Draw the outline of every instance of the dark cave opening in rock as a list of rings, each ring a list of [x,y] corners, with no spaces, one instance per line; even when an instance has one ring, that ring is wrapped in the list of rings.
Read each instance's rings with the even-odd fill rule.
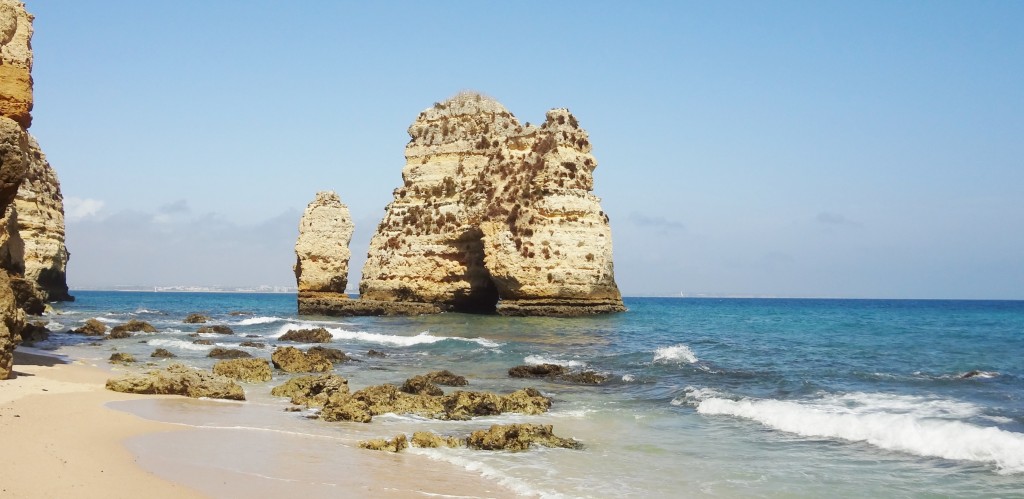
[[[463,234],[457,241],[457,247],[464,256],[466,265],[465,278],[470,286],[469,292],[457,293],[452,304],[454,311],[458,312],[480,314],[492,314],[496,313],[499,296],[497,287],[484,263],[484,257],[483,232],[478,228],[473,228]]]

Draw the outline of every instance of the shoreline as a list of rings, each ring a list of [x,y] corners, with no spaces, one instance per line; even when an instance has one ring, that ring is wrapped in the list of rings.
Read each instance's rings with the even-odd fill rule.
[[[15,362],[11,379],[0,381],[0,434],[10,454],[3,465],[4,475],[0,495],[15,497],[113,497],[200,498],[206,496],[181,484],[166,480],[140,466],[137,458],[124,445],[125,440],[145,434],[168,434],[180,430],[173,425],[148,420],[108,407],[109,403],[137,397],[106,390],[104,386],[108,373],[101,368],[20,347],[15,352]]]
[[[475,472],[410,453],[397,454],[359,449],[354,443],[314,434],[302,435],[271,429],[277,414],[257,402],[221,402],[175,396],[121,394],[105,389],[105,381],[115,373],[87,359],[66,359],[44,351],[20,347],[16,352],[14,377],[0,382],[0,433],[11,448],[22,449],[4,468],[6,478],[0,486],[0,496],[25,497],[113,497],[192,498],[297,494],[307,497],[513,497],[517,494]],[[262,423],[251,428],[255,417]]]

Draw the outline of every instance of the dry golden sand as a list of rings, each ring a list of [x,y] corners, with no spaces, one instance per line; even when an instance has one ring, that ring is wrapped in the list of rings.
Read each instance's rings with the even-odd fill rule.
[[[14,378],[0,382],[0,439],[6,458],[0,466],[0,498],[126,498],[259,497],[293,495],[311,499],[323,497],[512,497],[512,492],[471,472],[421,457],[374,452],[320,441],[307,442],[303,445],[331,446],[328,453],[332,472],[309,477],[302,461],[323,457],[304,456],[304,448],[295,448],[295,441],[261,433],[257,435],[159,422],[168,411],[208,412],[212,403],[168,396],[145,396],[115,393],[103,388],[111,372],[75,361],[68,363],[54,357],[18,351],[15,360]],[[108,404],[124,409],[134,405],[139,416],[110,408]]]
[[[150,433],[177,431],[176,426],[150,421],[105,407],[105,403],[134,397],[105,390],[104,383],[109,374],[105,370],[74,363],[65,363],[57,358],[20,352],[15,352],[15,365],[12,379],[0,381],[0,434],[5,460],[0,466],[0,497],[25,498],[75,497],[80,498],[175,498],[204,497],[196,491],[158,477],[136,465],[136,458],[120,443],[129,437]]]

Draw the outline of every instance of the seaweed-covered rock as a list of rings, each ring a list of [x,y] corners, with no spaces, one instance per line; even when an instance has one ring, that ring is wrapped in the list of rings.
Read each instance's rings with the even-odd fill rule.
[[[199,313],[191,313],[185,318],[183,322],[191,324],[200,323],[205,323],[209,321],[209,317],[207,315]]]
[[[242,350],[217,347],[212,350],[208,353],[207,357],[221,359],[231,359],[248,358],[252,355]]]
[[[116,352],[109,357],[109,362],[122,364],[135,363],[136,359],[130,353]]]
[[[177,356],[166,349],[162,348],[158,348],[152,352],[150,356],[154,358],[172,358]]]
[[[539,414],[547,411],[551,405],[551,400],[541,395],[536,389],[528,388],[504,395],[487,392],[458,391],[452,394],[442,396],[405,393],[393,384],[370,386],[351,394],[333,394],[326,403],[319,416],[326,421],[356,421],[369,422],[373,416],[387,413],[413,414],[429,418],[445,420],[466,420],[480,416],[497,415],[506,412],[516,412],[526,414]]]
[[[372,420],[372,416],[367,403],[348,394],[334,394],[329,397],[319,414],[319,418],[325,421],[331,422],[336,421],[346,421],[368,423]]]
[[[548,447],[575,449],[583,448],[581,444],[575,440],[559,437],[553,434],[552,425],[522,424],[511,424],[507,425],[493,425],[487,430],[474,431],[467,439],[467,446],[473,449],[484,450],[501,450],[520,451],[528,449],[531,445],[536,444]]]
[[[398,452],[408,447],[408,441],[405,434],[400,434],[390,440],[380,439],[371,439],[373,440],[359,442],[359,447],[365,449],[394,452]]]
[[[457,437],[449,436],[441,436],[431,432],[423,431],[417,431],[412,435],[411,444],[413,447],[426,448],[453,448],[465,446],[465,440]]]
[[[232,379],[208,372],[196,370],[181,364],[173,364],[164,369],[151,371],[143,374],[134,374],[108,379],[106,383],[106,388],[116,392],[147,394],[167,394],[182,395],[195,398],[203,397],[236,400],[245,400],[244,390]]]
[[[310,354],[290,346],[288,347],[278,347],[272,355],[272,361],[275,367],[286,372],[298,373],[301,372],[328,372],[332,370],[333,366],[332,362],[320,354],[314,353]]]
[[[213,367],[213,372],[219,375],[246,382],[250,382],[254,383],[271,381],[272,377],[272,371],[267,361],[262,359],[250,358],[237,358],[217,362]]]
[[[92,318],[87,320],[84,325],[71,331],[72,332],[78,334],[82,334],[90,336],[100,336],[106,333],[107,327],[104,323],[94,318]]]
[[[223,325],[214,325],[212,326],[206,326],[200,327],[197,331],[197,333],[202,334],[210,334],[210,333],[226,335],[233,335],[233,330],[229,326]]]
[[[533,415],[541,414],[547,412],[550,408],[552,403],[551,399],[544,396],[537,390],[533,388],[525,388],[513,392],[502,397],[501,404],[501,412],[509,412]]]
[[[561,365],[545,363],[537,365],[521,365],[509,369],[508,373],[510,377],[519,378],[543,378],[581,384],[600,384],[607,380],[608,376],[593,371],[571,372]]]
[[[429,381],[437,385],[450,386],[466,386],[468,382],[465,377],[453,373],[447,370],[441,370],[439,371],[433,371],[424,375]]]
[[[243,347],[260,348],[265,348],[266,344],[261,342],[247,341],[243,341],[238,345]]]
[[[290,379],[283,384],[273,388],[270,393],[275,396],[289,397],[292,404],[303,405],[310,407],[323,407],[331,396],[335,394],[349,394],[348,380],[340,376],[332,374],[325,374],[316,376],[301,376]]]
[[[157,329],[147,322],[138,320],[131,320],[126,323],[114,327],[110,330],[109,337],[115,339],[126,338],[131,336],[131,333],[139,332],[152,333],[156,333]]]
[[[304,343],[327,343],[332,341],[333,337],[330,332],[321,327],[320,328],[308,329],[290,330],[277,339],[280,341],[286,341]]]
[[[204,345],[212,345],[215,343],[211,340],[207,339],[198,339],[194,341],[193,340],[193,344]]]
[[[350,361],[355,359],[350,358],[346,353],[339,349],[331,348],[320,346],[315,346],[306,351],[309,354],[314,354],[319,355],[327,359],[333,363],[342,363]]]
[[[379,351],[373,349],[369,349],[367,353],[368,358],[369,357],[381,358],[385,358],[388,356],[387,353]]]
[[[425,376],[421,375],[418,375],[406,380],[401,387],[401,391],[409,394],[439,396],[444,394],[443,390],[442,390],[433,383]]]
[[[509,369],[508,373],[510,377],[519,378],[540,378],[558,376],[565,374],[565,368],[561,365],[545,363],[536,365],[521,365]]]

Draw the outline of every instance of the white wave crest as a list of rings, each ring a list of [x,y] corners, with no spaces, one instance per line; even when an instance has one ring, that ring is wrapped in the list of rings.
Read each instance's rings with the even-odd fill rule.
[[[212,345],[207,345],[197,344],[187,341],[172,339],[153,339],[146,342],[150,346],[175,348],[184,350],[203,351],[211,350],[215,347]]]
[[[530,365],[553,364],[559,365],[565,367],[586,367],[587,363],[586,362],[571,360],[564,360],[553,357],[546,357],[538,355],[529,355],[524,358],[524,362]]]
[[[50,330],[51,331],[59,331],[63,329],[64,329],[64,325],[58,322],[51,320],[45,325],[46,329]]]
[[[269,316],[260,316],[241,320],[236,324],[241,326],[265,324],[287,320],[279,317]]]
[[[347,340],[405,347],[424,344],[431,344],[447,340],[474,343],[487,348],[498,348],[501,344],[485,338],[469,338],[438,336],[433,335],[426,331],[420,333],[414,336],[403,336],[361,331],[350,331],[337,328],[325,328],[335,340]],[[314,324],[304,323],[300,324],[292,323],[283,324],[271,337],[278,338],[290,330],[299,329],[308,329],[322,327]]]
[[[699,360],[692,350],[686,344],[679,344],[672,346],[659,348],[654,351],[653,363],[695,363]]]
[[[706,415],[729,415],[753,420],[771,428],[808,437],[830,438],[865,443],[884,449],[922,456],[971,461],[994,464],[1002,473],[1024,473],[1024,434],[970,424],[956,419],[978,414],[979,409],[971,404],[957,401],[885,394],[854,393],[847,395],[826,397],[813,401],[785,401],[765,399],[751,399],[733,400],[715,397],[704,398],[697,403],[697,412]]]
[[[109,318],[110,317],[96,317],[95,319],[101,322],[109,324],[114,324],[122,322],[121,320]]]
[[[626,374],[622,376],[621,380],[624,382],[632,382],[636,381],[636,377],[634,375],[630,374]]]

